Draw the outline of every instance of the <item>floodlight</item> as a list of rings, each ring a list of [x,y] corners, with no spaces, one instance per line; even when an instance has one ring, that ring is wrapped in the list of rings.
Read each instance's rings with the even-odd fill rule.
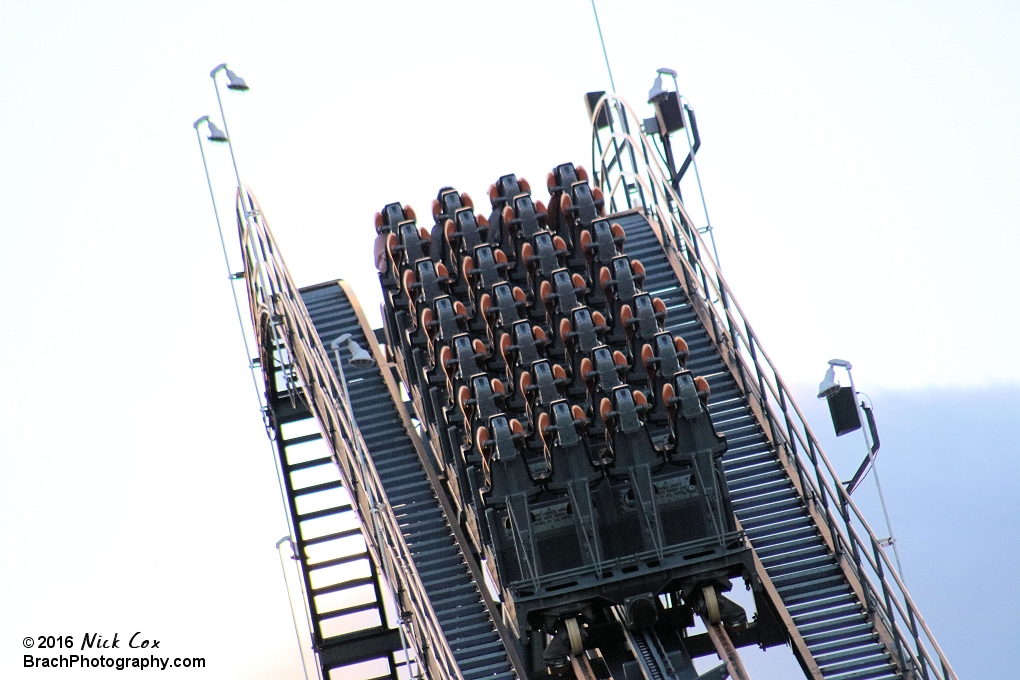
[[[834,367],[831,364],[819,386],[817,396],[820,399],[829,397],[835,394],[839,390],[841,386],[835,379]]]
[[[210,141],[218,143],[227,143],[229,140],[225,132],[219,129],[211,120],[206,120],[209,130],[209,134],[207,138]]]
[[[352,355],[350,362],[355,368],[367,368],[375,365],[375,360],[369,352],[363,348],[357,343],[352,340],[349,345]]]
[[[246,91],[250,89],[244,79],[228,68],[226,63],[221,63],[210,72],[210,77],[214,78],[219,71],[224,71],[228,79],[227,87],[232,90],[239,91]]]
[[[648,103],[652,103],[656,98],[665,93],[665,91],[662,86],[662,75],[660,72],[656,77],[652,87],[648,93]]]
[[[355,341],[350,333],[345,333],[334,340],[331,344],[331,348],[337,353],[341,344],[346,343],[351,354],[350,364],[356,368],[367,368],[376,364],[375,360],[369,352],[362,347]],[[341,357],[337,354],[338,362]]]
[[[239,91],[246,91],[250,89],[243,78],[236,75],[231,69],[224,69],[229,81],[227,85],[228,89]]]

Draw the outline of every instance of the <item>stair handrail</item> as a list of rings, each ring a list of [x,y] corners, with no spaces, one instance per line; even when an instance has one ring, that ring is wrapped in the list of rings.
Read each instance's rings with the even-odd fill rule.
[[[238,192],[238,225],[251,314],[259,333],[258,315],[263,307],[270,313],[271,324],[285,344],[301,379],[301,388],[326,437],[333,439],[336,460],[347,488],[355,500],[355,509],[364,527],[371,526],[374,531],[363,531],[368,545],[375,550],[377,561],[381,564],[386,550],[397,557],[398,576],[411,608],[408,635],[413,642],[420,667],[427,668],[430,654],[435,659],[441,678],[464,679],[439,623],[392,509],[386,501],[380,478],[370,458],[357,464],[350,460],[356,452],[355,437],[366,452],[368,448],[343,405],[341,386],[297,288],[293,282],[276,242],[249,187],[244,187],[250,209],[244,217],[244,205]],[[356,496],[368,494],[363,500],[374,499],[375,512],[364,512]],[[348,460],[342,462],[340,443]],[[384,537],[386,545],[378,545],[378,536]],[[401,598],[394,596],[399,608],[403,608]]]
[[[866,606],[884,620],[895,638],[904,667],[909,665],[918,677],[928,678],[930,670],[938,680],[959,680],[886,553],[880,549],[879,540],[846,490],[790,392],[754,332],[701,235],[684,208],[646,138],[635,139],[629,128],[618,130],[618,118],[640,120],[626,101],[613,94],[604,94],[592,110],[593,158],[597,152],[600,170],[592,169],[608,203],[622,185],[626,191],[628,178],[640,187],[639,199],[650,195],[652,201],[641,201],[641,209],[660,224],[658,237],[687,275],[683,283],[692,302],[697,299],[710,314],[716,343],[728,346],[743,375],[738,380],[767,416],[777,444],[792,449],[792,457],[807,499],[825,515],[838,554],[851,554],[850,564],[866,591]],[[621,146],[631,148],[632,169],[626,171],[619,162]],[[895,616],[894,609],[909,628],[917,653],[910,652],[906,636]],[[864,566],[868,565],[881,585],[881,603],[877,598],[879,592]],[[601,130],[596,123],[604,110],[610,124]],[[838,515],[847,532],[837,524],[830,502],[842,510]],[[875,558],[861,559],[860,548],[870,549]],[[744,375],[751,374],[749,362],[758,384],[748,384]],[[863,529],[867,540],[852,526],[855,519]],[[782,418],[768,398],[769,393],[778,404]],[[615,158],[604,162],[610,151],[615,151]],[[602,136],[607,136],[613,145],[603,144]],[[928,646],[934,651],[938,662],[931,656]],[[627,192],[628,205],[635,203]],[[901,657],[904,650],[908,651],[907,660]],[[803,460],[806,451],[810,468]],[[619,176],[611,178],[615,167]],[[884,574],[892,575],[891,584]],[[811,479],[812,470],[817,482]]]

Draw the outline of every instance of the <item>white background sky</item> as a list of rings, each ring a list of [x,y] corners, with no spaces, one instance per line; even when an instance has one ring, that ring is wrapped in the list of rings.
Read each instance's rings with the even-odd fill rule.
[[[542,187],[546,171],[566,160],[591,165],[582,94],[608,85],[589,2],[446,3],[0,2],[0,291],[0,350],[6,361],[0,405],[0,677],[37,677],[20,669],[23,636],[146,631],[170,654],[209,657],[208,678],[297,678],[297,654],[274,544],[286,531],[269,452],[247,373],[191,121],[206,113],[220,120],[208,71],[226,60],[253,88],[224,100],[242,177],[255,191],[299,285],[340,277],[352,280],[368,309],[378,302],[371,252],[371,214],[393,199],[411,203],[424,215],[437,188],[449,183],[481,200],[489,183],[511,171]],[[697,113],[704,143],[699,162],[725,274],[786,381],[798,386],[820,432],[829,427],[812,391],[832,356],[852,359],[859,387],[873,396],[882,430],[885,482],[911,588],[961,677],[1003,677],[1015,663],[1018,606],[1017,435],[1011,429],[1020,408],[1018,333],[1020,165],[1019,9],[1006,2],[669,3],[604,1],[598,6],[618,91],[639,107],[659,66],[672,66]],[[228,234],[232,179],[226,149],[209,148],[209,159]],[[838,464],[856,467],[858,443],[838,441],[828,449]]]

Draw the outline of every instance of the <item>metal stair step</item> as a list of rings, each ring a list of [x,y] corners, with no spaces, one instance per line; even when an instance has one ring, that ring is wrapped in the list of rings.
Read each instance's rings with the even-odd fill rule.
[[[813,555],[830,554],[826,545],[812,537],[797,539],[768,546],[757,547],[756,552],[763,561],[774,557],[785,556],[789,559],[800,559]]]
[[[795,619],[814,616],[828,616],[830,612],[846,607],[853,607],[853,611],[862,612],[863,610],[858,601],[847,592],[842,592],[805,601],[788,607],[791,617]]]
[[[784,514],[769,516],[753,517],[745,519],[740,512],[736,513],[749,537],[754,541],[760,538],[775,536],[799,529],[811,528],[812,532],[817,531],[813,522],[803,511],[788,511]]]
[[[321,466],[335,464],[331,456],[326,456],[298,463],[287,464],[285,470],[289,473],[297,471]]]
[[[845,645],[841,648],[825,654],[820,653],[813,649],[813,656],[818,664],[828,667],[835,666],[844,662],[862,659],[872,656],[879,656],[884,654],[885,658],[889,660],[889,655],[883,651],[881,646],[875,643],[875,638],[868,636],[857,636],[858,643],[854,645]]]
[[[810,515],[802,512],[783,518],[772,518],[768,517],[752,518],[745,521],[737,515],[744,529],[748,536],[756,546],[769,547],[794,541],[816,541],[824,543],[816,525],[812,521]]]
[[[411,483],[392,487],[384,485],[384,489],[391,505],[394,506],[430,503],[437,505],[439,504],[431,487],[423,488],[421,484]]]
[[[454,651],[456,656],[466,655],[482,657],[488,656],[499,652],[505,656],[505,652],[501,640],[497,638],[475,644],[465,645],[462,640],[458,640],[459,643]]]
[[[479,597],[475,588],[462,588],[460,593],[446,593],[441,596],[437,593],[429,592],[429,599],[434,609],[438,612],[453,607],[467,606],[478,602]]]
[[[839,677],[844,676],[859,677],[863,674],[871,672],[883,672],[891,668],[891,656],[887,653],[871,654],[852,660],[826,667],[827,677]]]
[[[786,527],[805,522],[811,525],[811,521],[797,500],[791,499],[789,501],[751,510],[738,511],[737,515],[743,525],[748,531],[765,527]]]
[[[480,645],[485,642],[490,642],[499,637],[495,637],[495,630],[488,618],[485,618],[485,626],[480,626],[478,631],[474,632],[469,635],[459,634],[451,641],[451,644],[456,645],[458,650]]]
[[[319,595],[337,592],[367,585],[371,585],[375,582],[373,577],[362,577],[339,582],[331,585],[315,588],[311,588],[310,591],[313,595]]]
[[[740,446],[730,445],[723,459],[724,466],[727,471],[766,462],[776,462],[776,457],[770,446],[766,442],[759,441],[746,443]]]
[[[822,602],[827,601],[835,597],[845,597],[851,600],[855,599],[849,584],[843,583],[823,587],[811,592],[790,594],[782,598],[789,611],[801,611],[805,608],[809,608],[817,605]]]
[[[481,604],[465,606],[443,610],[435,609],[436,617],[448,640],[457,638],[458,634],[453,631],[460,629],[465,629],[475,625],[485,625],[488,630],[493,630],[492,623]]]
[[[731,493],[766,492],[782,488],[787,489],[792,488],[792,484],[785,472],[773,460],[756,465],[745,467],[741,469],[726,469],[726,476]]]
[[[443,630],[449,639],[459,640],[460,639],[472,639],[484,635],[495,635],[495,631],[491,620],[487,617],[478,617],[472,621],[462,622],[456,625],[442,626]]]
[[[820,611],[796,615],[791,618],[799,625],[809,625],[851,614],[860,615],[862,614],[860,606],[855,603],[851,602]]]
[[[798,624],[798,629],[805,638],[810,636],[839,630],[867,622],[867,618],[859,612],[854,611],[833,616],[814,623],[806,624]]]
[[[450,573],[455,571],[459,573],[468,573],[467,567],[459,553],[455,556],[451,555],[446,557],[434,558],[424,562],[412,558],[423,581],[426,581],[431,578]]]
[[[828,555],[822,555],[794,561],[789,561],[773,559],[770,563],[763,563],[774,583],[782,582],[783,578],[795,574],[816,573],[821,569],[838,569],[834,559]]]
[[[366,552],[361,552],[354,554],[315,562],[311,562],[306,559],[304,560],[311,574],[319,570],[326,569],[330,567],[339,566],[352,563],[357,561],[370,559],[370,555]]]
[[[756,494],[752,489],[742,489],[731,494],[733,501],[733,509],[739,517],[755,517],[761,515],[771,515],[777,510],[785,510],[789,508],[803,508],[800,497],[791,485]]]
[[[891,667],[886,668],[879,668],[845,674],[832,675],[827,677],[825,680],[899,680],[902,676],[898,675]]]
[[[430,595],[441,596],[445,594],[459,592],[461,589],[470,588],[474,589],[474,583],[468,575],[463,574],[456,574],[445,579],[430,579],[426,587]]]
[[[420,482],[427,482],[428,478],[423,469],[419,466],[417,470],[413,469],[396,471],[391,468],[384,473],[381,469],[379,472],[380,477],[387,488],[395,488],[399,489],[403,485],[412,482],[420,486]]]
[[[487,677],[495,671],[506,667],[508,662],[504,651],[499,653],[487,655],[476,659],[472,659],[462,665],[462,671],[465,675],[465,680],[472,680],[479,678]]]
[[[325,543],[330,541],[362,535],[361,527],[359,527],[332,533],[307,539],[299,537],[297,541],[300,547],[305,547]]]
[[[415,531],[407,537],[407,544],[412,549],[420,545],[428,544],[438,538],[453,540],[453,536],[448,525],[444,522],[441,524],[430,524]]]
[[[811,646],[812,653],[816,658],[827,655],[837,655],[846,650],[859,649],[865,646],[877,644],[878,637],[872,628],[865,631],[846,636],[834,641],[826,643],[816,643]]]
[[[812,635],[803,635],[804,640],[808,644],[809,648],[813,648],[815,644],[830,643],[866,632],[869,633],[873,630],[869,623],[858,624],[844,627],[836,630],[820,632]]]
[[[417,458],[409,460],[398,458],[381,459],[373,456],[373,464],[380,475],[389,474],[400,474],[418,470],[424,471],[419,460]]]
[[[293,492],[296,497],[307,495],[323,491],[342,488],[343,484],[340,480],[336,480],[294,489]]]
[[[303,522],[328,516],[337,515],[343,515],[354,512],[351,503],[347,503],[342,505],[331,507],[296,515],[297,522]]]
[[[762,437],[759,426],[755,423],[726,428],[716,427],[716,430],[726,435],[727,439],[738,440],[742,438],[753,436]],[[721,368],[721,362],[719,362]]]
[[[781,597],[808,592],[844,582],[844,576],[837,565],[826,566],[786,575],[772,579]]]
[[[746,434],[743,434],[739,436],[727,437],[728,443],[732,443],[735,445],[743,445],[753,443],[761,443],[764,439],[760,433],[750,433]]]
[[[317,623],[321,623],[327,620],[349,615],[363,612],[380,610],[381,606],[379,602],[373,601],[366,603],[342,607],[321,612],[316,611],[313,616]]]
[[[438,557],[447,554],[459,554],[455,547],[454,541],[452,537],[437,539],[424,544],[418,544],[409,548],[412,558],[416,560],[426,560],[433,556]]]

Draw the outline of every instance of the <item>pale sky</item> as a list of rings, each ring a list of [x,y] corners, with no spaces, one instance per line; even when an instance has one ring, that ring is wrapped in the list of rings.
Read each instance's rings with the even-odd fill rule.
[[[287,531],[269,450],[245,362],[192,124],[204,113],[221,123],[208,71],[224,60],[250,83],[251,92],[223,97],[241,176],[255,191],[299,285],[346,277],[371,311],[380,301],[371,259],[372,213],[394,199],[426,213],[438,187],[451,184],[483,201],[488,183],[511,171],[542,187],[544,174],[559,162],[592,163],[583,92],[609,88],[589,2],[446,3],[0,2],[0,204],[4,208],[0,257],[0,350],[7,360],[0,406],[0,533],[0,677],[37,677],[21,666],[23,636],[147,631],[171,654],[208,657],[207,678],[298,678],[298,656],[274,543]],[[618,92],[641,110],[658,66],[677,69],[681,91],[696,110],[704,144],[698,161],[725,274],[764,345],[822,434],[832,431],[813,391],[831,357],[851,359],[858,387],[872,396],[883,434],[882,469],[910,588],[961,677],[1002,676],[1020,640],[1011,621],[1020,605],[1017,434],[1010,428],[1020,408],[1017,295],[1020,290],[1020,161],[1019,8],[1007,2],[601,2],[597,3]],[[207,148],[216,195],[230,237],[233,179],[226,148]],[[827,438],[836,465],[856,468],[860,443]],[[756,680],[789,676],[763,666]]]

